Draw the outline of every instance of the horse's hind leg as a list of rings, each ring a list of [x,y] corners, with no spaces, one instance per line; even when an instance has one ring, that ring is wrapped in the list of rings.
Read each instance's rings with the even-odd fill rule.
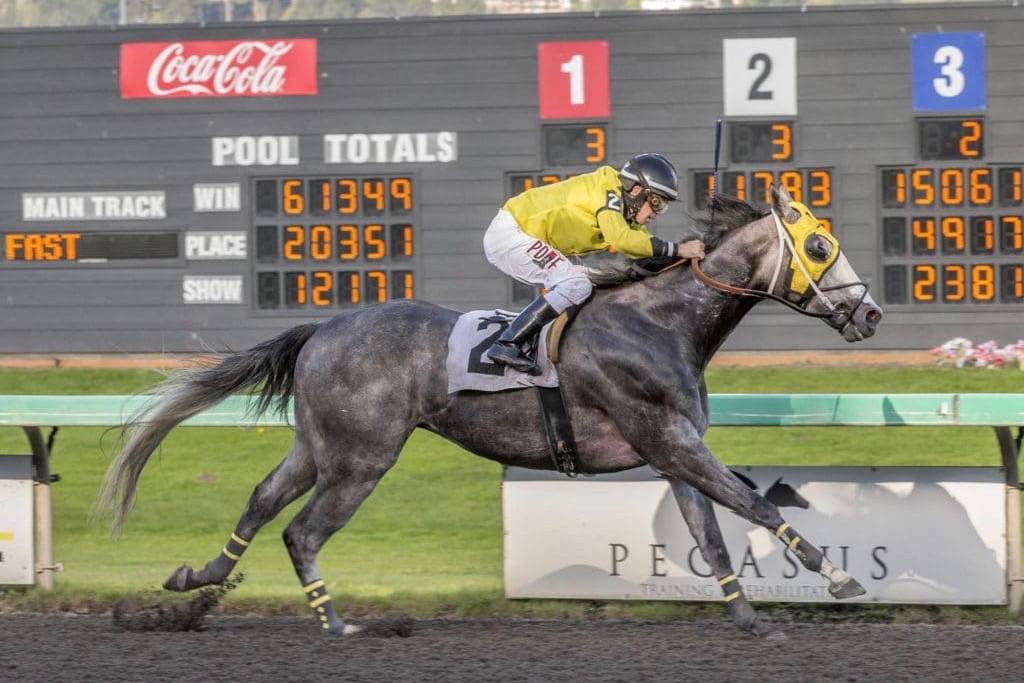
[[[358,627],[348,625],[336,614],[317,564],[317,555],[331,535],[343,527],[397,459],[398,449],[388,457],[359,457],[355,454],[346,454],[346,464],[334,464],[331,471],[319,479],[312,497],[286,528],[283,534],[284,541],[309,604],[319,618],[322,628],[332,634],[349,634],[358,631]]]
[[[732,568],[731,562],[711,501],[693,487],[679,480],[670,480],[671,488],[680,511],[705,560],[718,581],[731,617],[735,624],[755,635],[773,637],[782,636],[781,632],[775,631],[761,621],[744,595],[739,581]]]
[[[244,512],[220,554],[208,562],[202,570],[196,571],[187,565],[180,566],[164,583],[165,590],[184,591],[212,584],[220,584],[227,578],[259,530],[270,521],[287,505],[311,488],[316,479],[316,468],[306,449],[297,440],[291,452],[254,490]]]

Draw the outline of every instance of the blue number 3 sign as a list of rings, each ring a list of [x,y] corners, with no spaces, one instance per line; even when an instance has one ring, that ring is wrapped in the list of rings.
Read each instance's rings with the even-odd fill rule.
[[[912,35],[912,90],[914,111],[985,110],[985,62],[983,33],[928,33]]]

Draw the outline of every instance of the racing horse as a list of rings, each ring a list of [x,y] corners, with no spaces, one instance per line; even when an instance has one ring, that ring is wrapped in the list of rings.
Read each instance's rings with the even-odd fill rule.
[[[668,480],[683,517],[720,586],[733,622],[756,635],[770,635],[771,628],[756,615],[734,574],[711,501],[772,532],[809,570],[822,574],[836,599],[862,595],[865,589],[783,519],[777,507],[736,478],[703,443],[709,420],[704,368],[729,334],[754,305],[766,297],[826,322],[851,343],[873,335],[882,314],[831,235],[804,205],[793,201],[784,188],[773,188],[767,210],[730,197],[716,196],[712,216],[698,221],[709,250],[706,258],[619,286],[598,289],[562,339],[558,375],[577,441],[579,473],[606,473],[647,465]],[[158,387],[147,408],[124,425],[123,446],[109,467],[97,506],[112,513],[112,530],[117,533],[133,505],[139,478],[150,456],[173,427],[238,391],[258,389],[257,415],[294,397],[294,443],[289,453],[255,489],[223,551],[198,571],[184,564],[165,581],[166,590],[185,591],[225,581],[256,533],[288,504],[312,488],[313,494],[283,532],[284,542],[309,603],[326,633],[347,635],[362,629],[337,615],[317,564],[318,553],[330,536],[343,527],[397,459],[403,445],[417,426],[435,432],[476,454],[510,466],[554,469],[534,391],[447,393],[447,339],[460,313],[420,301],[394,301],[341,313],[328,320],[299,325],[216,364],[178,371]]]

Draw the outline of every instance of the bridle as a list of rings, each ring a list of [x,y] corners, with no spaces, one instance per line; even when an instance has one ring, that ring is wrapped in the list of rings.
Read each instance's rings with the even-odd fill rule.
[[[710,287],[730,294],[774,300],[803,315],[824,320],[832,327],[841,331],[850,323],[853,314],[862,303],[868,292],[868,285],[861,281],[821,288],[811,275],[803,261],[797,253],[790,233],[784,226],[776,210],[773,207],[771,211],[780,244],[777,254],[775,270],[767,291],[756,290],[735,286],[718,280],[704,273],[699,266],[700,259],[695,257],[690,260],[691,267],[697,278]],[[794,303],[782,296],[774,294],[784,261],[784,256],[787,251],[798,266],[815,294],[806,298],[800,304]],[[825,293],[856,286],[864,288],[856,305],[851,308],[844,304],[834,304]],[[820,298],[828,311],[823,313],[809,312],[805,307],[815,298]],[[686,261],[681,260],[672,265],[680,265]]]

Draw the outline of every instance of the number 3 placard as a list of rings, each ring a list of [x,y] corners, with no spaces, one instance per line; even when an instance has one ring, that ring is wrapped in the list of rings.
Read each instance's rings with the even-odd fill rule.
[[[538,84],[539,114],[541,119],[592,118],[607,118],[610,114],[608,70],[608,43],[604,41],[578,41],[574,42],[544,42],[538,44]]]
[[[985,109],[986,88],[985,81],[984,33],[930,33],[912,35],[912,75],[913,109],[917,111],[979,110]]]
[[[796,38],[723,39],[723,71],[724,115],[729,116],[795,116],[797,112],[796,51]]]

